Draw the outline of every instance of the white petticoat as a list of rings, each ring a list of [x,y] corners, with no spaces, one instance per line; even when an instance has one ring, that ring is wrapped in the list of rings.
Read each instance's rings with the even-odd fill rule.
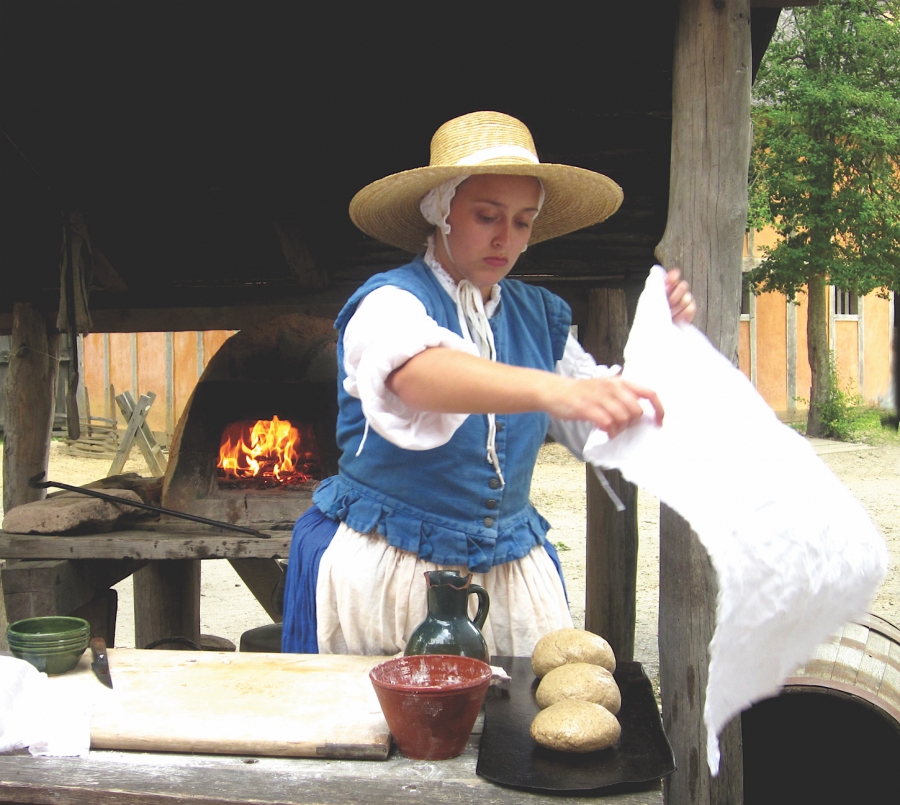
[[[345,653],[363,655],[394,655],[402,653],[413,631],[427,615],[425,572],[438,569],[456,570],[465,576],[466,568],[441,566],[420,559],[414,554],[391,546],[378,534],[360,534],[342,523],[321,559],[316,593],[318,646],[320,653]],[[573,626],[559,572],[545,549],[540,545],[521,559],[494,567],[487,573],[474,573],[472,582],[483,586],[490,596],[491,607],[483,632],[491,655],[530,656],[538,639],[549,631]],[[470,616],[474,615],[477,599],[474,595],[470,597]]]

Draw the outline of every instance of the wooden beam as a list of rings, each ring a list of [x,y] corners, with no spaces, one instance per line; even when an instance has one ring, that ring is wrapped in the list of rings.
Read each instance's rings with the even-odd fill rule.
[[[274,228],[279,240],[286,263],[303,287],[320,288],[327,284],[328,278],[327,272],[316,265],[308,249],[301,228],[296,221],[274,221]]]
[[[12,621],[30,617],[50,615],[72,615],[83,618],[91,624],[91,637],[103,637],[109,646],[114,646],[117,609],[117,593],[111,587],[145,564],[129,560],[112,560],[92,562],[52,560],[48,561],[21,561],[0,570],[0,625],[2,629],[0,645],[6,647],[6,611]],[[2,594],[5,586],[7,596]]]
[[[45,490],[31,488],[28,483],[31,477],[48,469],[50,442],[54,414],[58,365],[59,334],[40,310],[28,303],[16,303],[13,310],[12,336],[8,371],[2,392],[5,397],[5,426],[3,476],[3,510],[7,511],[16,506],[43,499]]]
[[[276,559],[288,557],[291,539],[291,531],[272,532],[272,538],[245,536],[237,532],[217,532],[211,528],[173,527],[171,523],[142,528],[126,529],[108,533],[84,535],[21,535],[0,531],[0,556],[9,559],[123,559],[148,560],[179,559],[213,559],[230,557]]]
[[[115,647],[115,641],[118,601],[118,595],[116,589],[105,589],[85,604],[72,611],[70,615],[87,620],[91,627],[90,637],[102,637],[109,648]]]
[[[200,560],[170,560],[150,562],[134,575],[135,644],[136,648],[145,648],[156,641],[177,637],[187,638],[200,646]],[[163,647],[184,650],[184,645],[173,644]]]
[[[805,6],[814,6],[818,4],[818,0],[794,0],[790,1],[782,0],[751,0],[750,4],[752,8],[783,8]]]
[[[47,615],[68,615],[106,592],[112,586],[139,569],[145,563],[126,560],[89,561],[42,560],[17,562],[2,569],[2,581],[5,592],[5,602],[8,620],[13,621],[23,618]]]
[[[637,490],[634,485],[624,480],[618,470],[608,470],[604,473],[611,487],[625,506],[624,511],[619,511],[599,482],[592,467],[586,466],[586,498],[587,504],[585,628],[605,637],[612,646],[619,661],[633,661],[636,611],[636,584],[638,541]],[[587,321],[582,343],[600,365],[623,364],[628,330],[626,295],[622,289],[594,289],[589,292]]]
[[[8,624],[7,611],[5,601],[4,589],[2,577],[2,571],[5,563],[0,559],[0,652],[8,650],[7,631]]]
[[[6,607],[10,622],[24,618],[68,613],[92,599],[95,593],[68,561],[61,560],[44,561],[22,561],[3,569],[2,573]]]
[[[549,795],[499,786],[475,773],[478,757],[478,737],[471,738],[460,757],[434,762],[411,761],[394,752],[384,761],[341,760],[321,758],[290,758],[95,750],[87,758],[31,757],[28,753],[0,754],[0,802],[36,805],[235,805],[254,802],[260,805],[345,805],[352,803],[455,805],[648,805],[661,805],[658,783],[650,783],[640,790],[593,794],[560,792]],[[210,691],[210,696],[227,696],[229,691]]]
[[[239,330],[262,324],[277,316],[315,316],[333,320],[356,287],[350,284],[312,295],[302,296],[289,300],[282,299],[276,304],[204,306],[182,307],[136,307],[111,309],[92,308],[93,331],[100,333],[172,332],[228,329]],[[11,332],[13,317],[0,311],[0,335]]]
[[[283,581],[284,571],[278,561],[272,559],[232,558],[229,562],[247,587],[274,622],[280,622],[283,618],[276,601],[275,592],[279,584]]]
[[[747,173],[750,149],[750,95],[751,73],[750,0],[681,0],[676,32],[673,71],[673,114],[669,209],[666,230],[656,252],[662,265],[682,268],[699,306],[695,323],[721,352],[733,361],[736,355],[740,305],[742,251],[747,209]],[[708,646],[714,629],[716,577],[705,551],[685,521],[664,507],[660,529],[660,667],[663,720],[676,757],[677,771],[663,781],[668,805],[739,805],[744,798],[739,717],[733,720],[720,736],[721,762],[718,778],[711,777],[705,757],[706,738],[703,713],[708,667]]]

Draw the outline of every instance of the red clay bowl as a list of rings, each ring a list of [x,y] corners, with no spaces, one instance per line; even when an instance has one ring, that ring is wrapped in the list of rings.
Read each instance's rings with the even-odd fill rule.
[[[464,750],[491,680],[490,665],[480,660],[464,656],[431,654],[399,657],[380,664],[372,669],[369,674],[389,728],[402,754],[411,759],[439,760],[456,757]]]

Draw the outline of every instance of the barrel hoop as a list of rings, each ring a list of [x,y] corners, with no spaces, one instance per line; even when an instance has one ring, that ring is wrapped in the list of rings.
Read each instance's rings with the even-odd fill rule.
[[[898,731],[900,731],[900,709],[888,702],[857,686],[834,680],[824,680],[813,677],[799,676],[786,678],[784,685],[784,693],[799,692],[804,688],[815,688],[827,691],[839,691],[851,697],[863,700],[869,704],[876,710],[890,717]],[[787,690],[791,686],[795,691]]]
[[[900,628],[885,619],[871,613],[867,613],[855,621],[876,631],[898,644],[900,644]]]

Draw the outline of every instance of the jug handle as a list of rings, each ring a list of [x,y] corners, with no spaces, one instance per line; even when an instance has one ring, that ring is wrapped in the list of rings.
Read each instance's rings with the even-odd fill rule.
[[[488,615],[490,603],[489,595],[482,586],[475,584],[470,584],[468,588],[468,595],[477,595],[478,601],[478,608],[474,617],[472,620],[477,628],[482,629]]]

